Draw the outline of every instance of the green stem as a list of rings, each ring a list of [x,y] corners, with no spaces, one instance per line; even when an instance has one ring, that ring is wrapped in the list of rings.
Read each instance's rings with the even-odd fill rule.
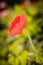
[[[30,36],[31,35],[28,36],[31,47],[34,52],[38,52],[37,51],[32,42],[32,40]]]
[[[41,63],[42,65],[41,57],[40,57],[38,52],[34,46],[32,42],[32,40],[30,36],[31,35],[28,36],[30,44],[32,48],[32,49],[37,55],[38,56]]]

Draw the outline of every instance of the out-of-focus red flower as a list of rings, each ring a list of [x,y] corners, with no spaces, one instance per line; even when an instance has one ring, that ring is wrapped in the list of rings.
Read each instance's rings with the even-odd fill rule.
[[[17,16],[13,22],[11,23],[10,27],[9,36],[14,36],[22,33],[22,31],[27,25],[26,15],[24,14],[20,15],[22,16]]]

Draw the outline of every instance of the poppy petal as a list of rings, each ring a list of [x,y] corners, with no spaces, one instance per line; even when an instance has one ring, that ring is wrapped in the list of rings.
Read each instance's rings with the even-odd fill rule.
[[[10,32],[12,30],[15,25],[19,22],[20,18],[20,16],[17,16],[13,22],[11,23],[10,28]]]
[[[27,26],[26,17],[26,15],[24,14],[21,16],[17,16],[13,22],[12,22],[10,26],[10,30],[9,35],[12,36],[19,34],[21,34],[23,29],[25,29],[23,28]]]

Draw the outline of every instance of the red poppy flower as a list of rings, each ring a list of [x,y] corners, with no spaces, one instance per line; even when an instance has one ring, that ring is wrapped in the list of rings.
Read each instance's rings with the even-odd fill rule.
[[[22,16],[17,16],[13,22],[11,23],[10,28],[9,34],[10,36],[14,36],[22,33],[22,30],[27,26],[26,15],[24,14],[20,15]]]

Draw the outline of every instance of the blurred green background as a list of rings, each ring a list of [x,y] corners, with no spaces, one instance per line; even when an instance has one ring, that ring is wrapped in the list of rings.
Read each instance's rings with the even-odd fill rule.
[[[8,10],[9,8],[9,14],[7,16],[0,18],[0,65],[43,65],[43,0],[26,0],[21,3],[13,5],[13,7],[9,7]],[[25,28],[20,36],[9,37],[8,35],[9,31],[9,27],[11,23],[15,18],[15,17],[24,13],[25,12],[26,13],[27,23],[28,21],[28,26]],[[27,30],[27,32],[26,31],[24,30]],[[27,34],[28,33],[29,33],[29,35]]]

